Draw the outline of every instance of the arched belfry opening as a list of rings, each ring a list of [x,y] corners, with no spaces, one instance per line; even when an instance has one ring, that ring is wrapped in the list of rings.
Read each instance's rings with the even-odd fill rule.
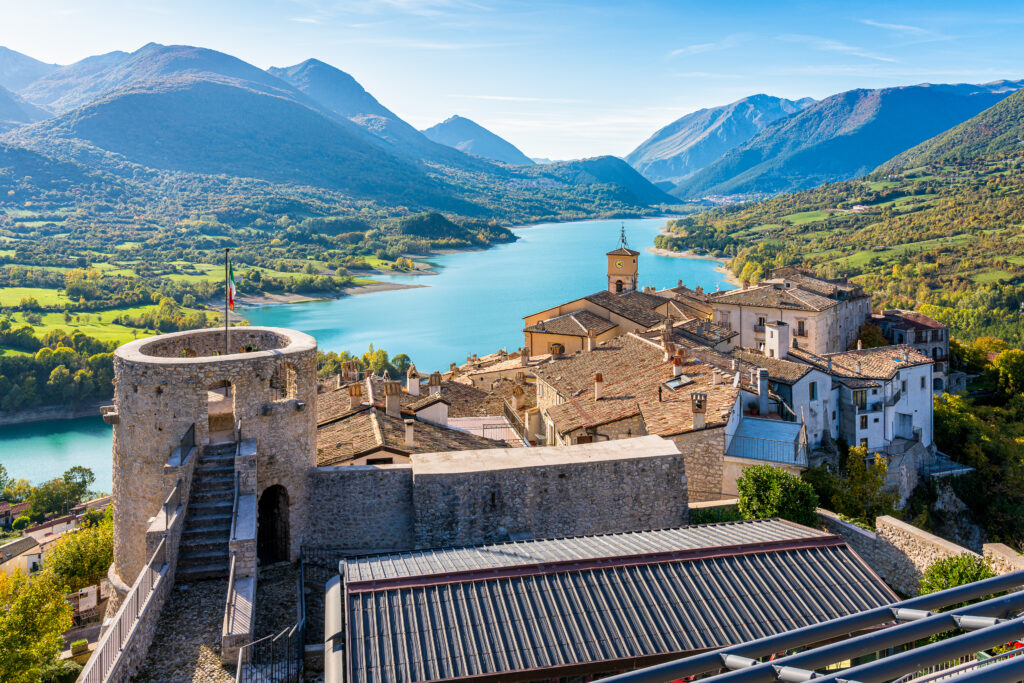
[[[207,404],[209,443],[213,444],[234,441],[235,423],[235,390],[229,381],[225,380],[215,384],[207,389]]]
[[[287,491],[283,486],[273,485],[264,490],[258,502],[257,554],[261,564],[265,565],[289,559],[289,527],[288,518],[289,512]]]

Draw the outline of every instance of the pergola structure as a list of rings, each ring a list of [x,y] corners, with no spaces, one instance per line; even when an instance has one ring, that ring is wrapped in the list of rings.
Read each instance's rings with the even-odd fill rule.
[[[875,683],[910,680],[1013,682],[1024,681],[1024,608],[1024,570],[778,634],[606,678],[601,683],[662,683],[699,677],[702,682],[727,683],[799,683],[803,681],[853,683]],[[989,659],[975,659],[977,652],[1009,644],[1019,646]],[[920,642],[949,632],[948,638],[916,647]],[[873,658],[841,669],[843,662]],[[995,595],[981,602],[963,603]],[[866,631],[851,638],[848,634]],[[796,650],[796,654],[778,655]]]

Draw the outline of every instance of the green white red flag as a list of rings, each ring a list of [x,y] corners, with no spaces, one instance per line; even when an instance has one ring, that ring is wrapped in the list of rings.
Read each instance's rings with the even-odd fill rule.
[[[227,289],[228,305],[231,310],[235,310],[235,303],[236,287],[233,275],[233,269],[230,260],[228,262]]]

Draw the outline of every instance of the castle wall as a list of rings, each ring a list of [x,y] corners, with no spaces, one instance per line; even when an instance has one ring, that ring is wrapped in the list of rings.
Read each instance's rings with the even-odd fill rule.
[[[412,465],[323,467],[310,471],[310,506],[317,512],[308,519],[303,542],[307,545],[363,552],[485,543],[506,540],[513,534],[548,537],[619,532],[684,525],[688,520],[685,463],[672,443],[658,437],[642,438],[561,448],[503,449],[413,455]]]
[[[671,437],[684,458],[688,484],[688,492],[691,501],[712,501],[720,499],[723,488],[724,457],[725,447],[725,426],[685,433]]]
[[[223,331],[215,329],[183,332],[130,342],[114,352],[116,414],[113,447],[114,570],[124,583],[130,584],[146,562],[144,537],[149,519],[155,515],[169,490],[165,467],[183,435],[194,423],[197,446],[209,441],[208,390],[230,384],[235,421],[240,421],[243,438],[257,440],[259,463],[258,493],[277,483],[288,489],[291,526],[301,530],[305,520],[306,471],[315,461],[316,341],[303,333],[272,328],[236,328],[231,331],[231,348],[258,350],[214,356],[223,345]],[[291,533],[292,555],[297,558],[301,534]]]

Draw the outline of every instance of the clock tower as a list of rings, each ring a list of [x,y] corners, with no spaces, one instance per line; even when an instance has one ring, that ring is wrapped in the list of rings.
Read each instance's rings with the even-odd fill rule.
[[[608,263],[608,290],[613,293],[620,293],[638,290],[638,260],[639,252],[628,248],[623,224],[620,234],[619,247],[607,253]]]

